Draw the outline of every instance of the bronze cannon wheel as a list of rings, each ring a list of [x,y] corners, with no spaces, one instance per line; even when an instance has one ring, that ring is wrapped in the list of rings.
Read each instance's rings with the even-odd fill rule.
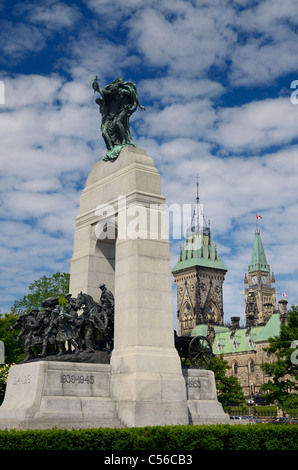
[[[189,359],[192,365],[201,368],[205,368],[210,362],[213,355],[211,342],[206,337],[202,336],[196,336],[190,341],[189,348]]]

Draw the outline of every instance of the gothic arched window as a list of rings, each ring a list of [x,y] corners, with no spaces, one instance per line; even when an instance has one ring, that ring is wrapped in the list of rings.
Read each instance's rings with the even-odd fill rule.
[[[191,305],[190,306],[189,302],[185,302],[184,306],[183,304],[182,315],[182,329],[186,330],[189,329],[194,328],[195,324],[194,323],[194,317]]]
[[[238,365],[237,361],[234,361],[232,364],[232,372],[234,376],[237,376],[238,374]]]
[[[249,371],[250,373],[254,373],[254,369],[255,365],[253,359],[249,359],[248,363]]]

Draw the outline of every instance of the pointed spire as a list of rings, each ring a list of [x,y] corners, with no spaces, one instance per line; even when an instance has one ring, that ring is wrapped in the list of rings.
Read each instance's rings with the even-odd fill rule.
[[[221,260],[216,247],[215,247],[211,238],[210,221],[206,222],[203,212],[203,206],[200,202],[199,193],[199,175],[196,176],[196,204],[192,216],[190,228],[187,224],[186,239],[177,262],[173,269],[173,273],[178,272],[179,270],[196,266],[203,266],[221,270],[226,272],[227,270]]]
[[[190,234],[198,234],[203,229],[202,224],[202,209],[200,204],[199,193],[199,176],[197,173],[196,180],[196,204],[194,209],[193,212],[190,230],[187,225],[187,237],[192,235]]]
[[[197,191],[196,204],[198,205],[200,203],[199,196],[199,176],[197,173],[197,181],[196,185],[197,187]]]
[[[260,230],[258,227],[255,232],[255,235],[253,247],[250,264],[249,268],[249,272],[253,272],[258,270],[265,271],[269,272],[269,265],[268,265],[264,249],[261,238]]]

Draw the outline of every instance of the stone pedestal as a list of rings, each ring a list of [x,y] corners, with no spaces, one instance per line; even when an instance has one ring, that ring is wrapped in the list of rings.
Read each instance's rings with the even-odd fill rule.
[[[229,415],[224,412],[221,404],[218,402],[216,390],[214,374],[212,371],[202,369],[184,368],[182,369],[185,380],[187,395],[187,402],[189,413],[189,423],[194,425],[209,424],[229,424],[230,422]]]
[[[70,429],[75,428],[106,427],[124,427],[123,423],[119,420],[115,404],[110,395],[110,366],[106,364],[94,364],[47,361],[39,361],[17,365],[10,368],[4,402],[0,408],[0,429],[12,428],[19,429],[43,429],[56,427]]]
[[[185,421],[185,416],[180,412],[185,408],[174,407],[180,384],[169,374],[163,369],[167,366],[166,358],[160,365],[161,382],[155,366],[152,372],[144,371],[144,365],[139,361],[141,368],[136,371],[135,378],[132,373],[125,377],[126,381],[124,390],[121,375],[118,382],[115,378],[115,374],[111,374],[110,364],[78,363],[74,362],[40,361],[17,365],[10,368],[4,403],[0,408],[0,429],[49,429],[54,427],[68,429],[107,427],[118,427],[175,424],[179,421]],[[183,368],[183,375],[180,369],[187,399],[184,404],[187,408],[188,416],[186,424],[220,424],[229,423],[228,415],[224,413],[216,395],[214,375],[211,371]],[[113,379],[116,390],[112,398],[111,391],[111,383]],[[149,357],[148,351],[144,351],[144,359]],[[119,383],[119,397],[115,397]]]

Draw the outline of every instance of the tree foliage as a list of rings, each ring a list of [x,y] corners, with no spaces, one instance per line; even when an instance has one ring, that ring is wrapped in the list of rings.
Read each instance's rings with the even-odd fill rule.
[[[49,277],[43,276],[29,285],[29,290],[30,292],[21,299],[15,301],[11,310],[15,314],[19,315],[23,313],[28,313],[33,308],[41,308],[42,301],[49,297],[56,296],[62,296],[68,293],[69,289],[69,285],[70,277],[69,273],[62,273],[58,272]]]
[[[245,399],[243,391],[239,382],[237,378],[233,376],[227,377],[226,372],[230,367],[227,361],[223,359],[223,355],[219,356],[214,356],[209,364],[208,369],[213,371],[215,376],[216,387],[218,394],[218,400],[222,405],[224,410],[228,409],[230,405],[236,405],[240,406],[245,403]]]
[[[12,364],[7,364],[0,366],[0,405],[2,404],[5,394],[6,387],[9,370]]]
[[[15,330],[10,330],[10,328],[15,322],[17,318],[16,314],[11,313],[7,314],[7,312],[4,316],[0,316],[0,340],[4,342],[5,364],[11,364],[15,362],[19,362],[22,358],[22,352],[19,341],[16,339],[18,334]]]
[[[67,273],[62,273],[58,272],[49,277],[43,276],[38,280],[34,281],[29,287],[29,293],[19,300],[15,301],[10,313],[6,313],[0,317],[0,340],[3,341],[5,349],[5,363],[8,364],[17,363],[24,358],[21,348],[20,343],[17,339],[18,332],[9,329],[17,319],[18,316],[22,314],[27,313],[34,307],[41,308],[42,301],[49,297],[55,297],[65,295],[69,290],[69,281],[70,275]]]
[[[287,324],[281,324],[280,335],[269,339],[269,346],[263,349],[268,353],[274,354],[276,361],[272,363],[265,363],[260,366],[270,378],[268,382],[262,385],[261,389],[266,392],[267,396],[271,400],[277,400],[280,407],[284,410],[289,409],[298,408],[298,366],[297,362],[298,336],[298,306],[292,306],[288,315]]]

